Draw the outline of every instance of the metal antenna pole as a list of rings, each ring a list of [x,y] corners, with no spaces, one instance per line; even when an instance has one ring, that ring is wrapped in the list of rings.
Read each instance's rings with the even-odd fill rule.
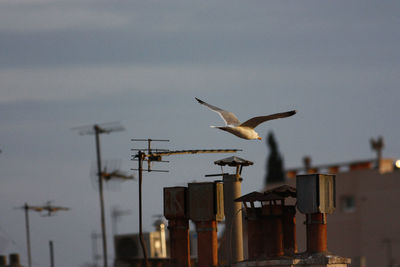
[[[139,150],[138,155],[138,162],[139,182],[139,236],[145,261],[145,266],[147,267],[148,265],[148,260],[147,251],[144,240],[143,236],[142,225],[142,170],[142,165],[143,157],[145,156],[143,152]]]
[[[106,123],[100,125],[96,124],[90,127],[86,126],[72,128],[78,130],[81,135],[91,134],[95,134],[96,146],[97,164],[99,184],[99,192],[101,216],[102,240],[103,242],[103,253],[104,267],[108,267],[107,254],[107,248],[106,231],[104,209],[103,183],[103,177],[101,169],[100,143],[99,135],[103,133],[109,133],[117,131],[123,131],[124,127],[117,122],[112,122]]]
[[[28,263],[28,267],[30,267],[32,266],[31,255],[31,250],[30,237],[29,220],[29,207],[27,203],[26,202],[24,206],[25,214],[26,232],[27,249]]]
[[[56,266],[54,264],[54,252],[53,245],[53,241],[50,240],[49,242],[50,256],[50,266],[52,267]]]
[[[102,233],[103,251],[103,255],[104,267],[108,267],[107,250],[106,229],[105,222],[104,205],[103,184],[102,174],[101,169],[102,169],[101,165],[100,144],[99,136],[100,134],[100,129],[98,125],[94,125],[94,127],[96,143],[97,165],[98,169],[99,191],[100,204],[101,214],[101,225]]]
[[[43,211],[47,212],[44,216],[51,216],[51,214],[61,210],[69,210],[69,208],[60,206],[52,206],[49,201],[47,205],[41,206],[30,206],[26,203],[21,207],[17,208],[19,209],[23,209],[25,212],[25,217],[26,237],[27,249],[28,263],[28,267],[31,267],[32,265],[31,249],[30,234],[29,214],[29,210],[32,210],[38,212],[43,212]]]

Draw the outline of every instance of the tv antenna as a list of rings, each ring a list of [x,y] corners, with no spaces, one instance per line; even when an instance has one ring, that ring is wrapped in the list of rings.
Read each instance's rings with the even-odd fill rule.
[[[376,151],[377,157],[376,155],[377,166],[379,169],[380,162],[382,158],[382,151],[384,147],[384,141],[381,135],[377,139],[371,138],[370,141],[371,149],[375,151]]]
[[[212,149],[190,150],[180,150],[172,151],[165,149],[152,149],[151,144],[152,141],[157,142],[169,142],[169,140],[163,139],[131,139],[131,141],[138,142],[147,142],[147,149],[131,149],[131,151],[137,151],[136,155],[132,155],[132,160],[138,161],[138,168],[133,168],[130,170],[137,170],[139,178],[139,236],[140,242],[145,260],[145,267],[149,266],[148,261],[147,250],[144,241],[142,229],[142,175],[143,171],[152,172],[168,172],[168,170],[153,170],[151,164],[153,161],[160,162],[170,162],[168,161],[163,161],[162,158],[164,156],[176,155],[181,154],[192,154],[215,153],[234,153],[242,150],[238,149]],[[143,169],[143,161],[147,161],[147,169]]]
[[[101,220],[102,238],[103,248],[103,263],[104,267],[108,267],[107,252],[107,243],[106,234],[105,217],[104,206],[103,183],[103,176],[101,163],[100,140],[100,134],[108,134],[112,132],[122,131],[126,129],[118,122],[108,122],[110,123],[97,124],[73,128],[73,130],[78,130],[79,135],[95,135],[96,148],[97,164],[97,172],[99,184],[99,196],[100,200]]]
[[[129,180],[133,180],[135,179],[133,175],[129,175],[126,173],[120,170],[120,160],[107,160],[102,162],[103,170],[101,173],[102,178],[105,183],[105,187],[108,189],[112,189],[116,188],[117,183],[123,182]],[[99,183],[98,179],[97,166],[92,165],[92,170],[91,168],[90,176],[93,187],[97,190],[99,190]]]
[[[71,209],[69,207],[57,206],[51,205],[52,201],[46,201],[48,202],[44,205],[36,208],[39,208],[46,213],[43,214],[42,212],[41,217],[49,217],[54,216],[57,211],[67,211]]]
[[[66,207],[64,207],[51,205],[51,201],[48,201],[46,205],[40,206],[33,206],[29,205],[26,203],[22,206],[17,208],[17,209],[21,209],[25,211],[25,219],[26,235],[27,249],[28,263],[28,267],[31,267],[32,265],[31,249],[30,234],[29,213],[29,211],[33,211],[41,213],[44,211],[49,213],[48,214],[47,216],[52,216],[50,215],[54,213],[61,210],[66,211],[70,209]]]

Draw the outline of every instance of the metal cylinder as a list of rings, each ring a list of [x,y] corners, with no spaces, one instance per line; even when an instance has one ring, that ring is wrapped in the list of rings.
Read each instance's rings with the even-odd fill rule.
[[[306,221],[307,243],[307,253],[318,253],[327,251],[327,233],[326,214],[320,213],[314,213],[312,214],[306,214]]]
[[[198,267],[209,267],[218,265],[218,251],[217,228],[217,223],[214,219],[213,221],[204,221],[196,222],[196,229],[198,237]]]
[[[247,211],[247,217],[246,215],[247,223],[248,247],[248,259],[253,260],[264,258],[265,252],[265,247],[263,234],[263,230],[264,226],[263,225],[264,221],[262,220],[260,215],[261,213],[261,208],[257,208],[248,208]]]
[[[279,205],[268,205],[263,207],[263,234],[265,245],[265,253],[267,257],[275,257],[284,255],[283,242],[282,217],[283,210],[283,206]]]
[[[174,266],[181,267],[190,267],[190,249],[189,230],[189,226],[188,219],[177,219],[173,220],[168,220],[168,228],[170,235],[170,257],[173,262]]]
[[[282,226],[283,224],[283,238],[284,254],[290,256],[294,255],[297,251],[296,230],[296,220],[295,213],[296,215],[296,210],[295,206],[284,206],[283,209]]]
[[[242,223],[241,202],[235,202],[235,200],[241,196],[241,179],[239,175],[223,175],[223,182],[225,221],[225,230],[227,253],[227,260],[229,264],[230,264],[244,260],[243,253],[243,236]]]

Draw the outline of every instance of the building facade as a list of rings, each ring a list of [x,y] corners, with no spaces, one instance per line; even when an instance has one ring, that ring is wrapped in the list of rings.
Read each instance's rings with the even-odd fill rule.
[[[353,259],[351,266],[370,267],[381,266],[396,267],[400,266],[400,170],[389,166],[389,160],[384,164],[379,169],[373,168],[373,162],[357,162],[357,164],[349,164],[346,171],[340,171],[340,169],[327,166],[327,169],[339,171],[336,174],[336,209],[334,213],[328,216],[328,250],[334,254]],[[298,212],[296,216],[297,224],[297,233],[299,252],[305,251],[305,232],[303,223],[305,219],[303,215]],[[296,186],[296,178],[288,178],[287,185]],[[276,184],[267,186],[271,188],[277,186]],[[289,171],[293,174],[293,170]]]

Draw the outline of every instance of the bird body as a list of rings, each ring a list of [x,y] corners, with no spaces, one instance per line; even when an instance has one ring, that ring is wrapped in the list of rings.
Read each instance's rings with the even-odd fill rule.
[[[229,125],[227,126],[210,126],[213,128],[217,128],[221,130],[226,131],[235,135],[241,138],[249,140],[256,139],[262,139],[258,135],[254,130],[254,129],[248,127],[234,126]]]
[[[257,139],[261,140],[262,139],[254,129],[256,127],[260,124],[266,121],[271,120],[288,117],[296,114],[296,111],[294,110],[286,112],[273,114],[272,115],[262,116],[255,117],[248,120],[243,123],[240,122],[237,117],[233,113],[209,104],[197,98],[195,98],[200,104],[204,105],[213,111],[218,113],[225,122],[226,126],[210,126],[213,128],[217,128],[221,130],[226,131],[235,135],[241,138],[249,140]]]

